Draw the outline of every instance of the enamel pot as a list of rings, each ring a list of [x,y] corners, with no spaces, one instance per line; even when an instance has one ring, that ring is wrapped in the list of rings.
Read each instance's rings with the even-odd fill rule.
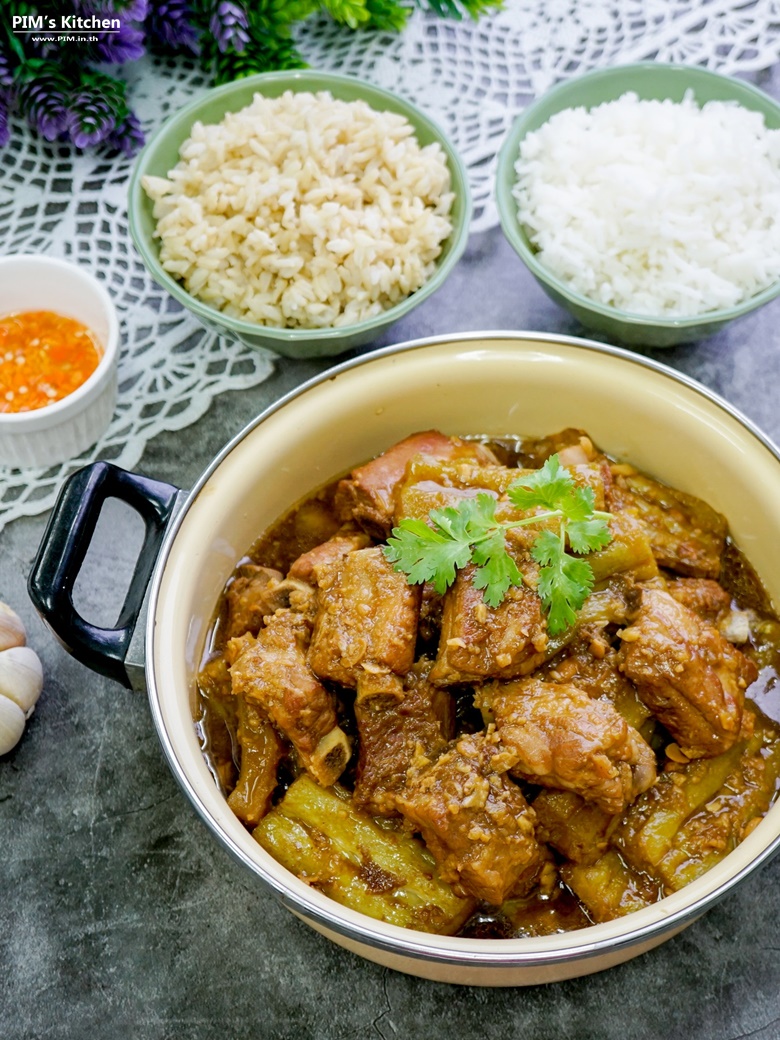
[[[736,543],[746,552],[776,603],[780,603],[780,462],[776,448],[746,419],[696,382],[632,353],[583,340],[532,333],[484,333],[423,340],[378,351],[332,369],[288,395],[256,419],[217,456],[190,493],[98,463],[74,475],[62,490],[30,577],[30,592],[39,610],[67,648],[86,663],[128,685],[146,687],[159,738],[173,773],[212,834],[261,882],[271,888],[291,911],[331,940],[372,961],[431,980],[493,986],[538,984],[602,970],[646,951],[681,930],[770,857],[780,844],[780,803],[723,862],[683,890],[626,917],[565,934],[505,940],[440,937],[403,929],[343,908],[277,864],[232,814],[203,760],[193,721],[197,668],[218,597],[233,568],[263,530],[308,493],[415,431],[432,428],[455,434],[544,434],[570,426],[585,428],[600,447],[680,489],[699,495],[727,517]],[[118,628],[107,631],[88,624],[75,613],[70,594],[104,499],[113,495],[131,504],[146,520],[147,538]]]

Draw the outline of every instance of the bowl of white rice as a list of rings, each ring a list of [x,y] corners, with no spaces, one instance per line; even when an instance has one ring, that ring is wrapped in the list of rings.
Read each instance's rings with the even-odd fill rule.
[[[466,170],[452,143],[432,119],[401,97],[350,76],[306,70],[261,74],[210,90],[171,117],[145,147],[136,164],[129,187],[129,223],[134,243],[153,278],[208,328],[288,357],[330,357],[371,342],[441,286],[466,247],[472,206]]]
[[[634,346],[664,347],[705,338],[780,294],[780,104],[750,84],[703,68],[648,62],[594,71],[556,86],[525,109],[507,135],[499,157],[496,196],[504,234],[546,293],[587,327],[616,342]]]

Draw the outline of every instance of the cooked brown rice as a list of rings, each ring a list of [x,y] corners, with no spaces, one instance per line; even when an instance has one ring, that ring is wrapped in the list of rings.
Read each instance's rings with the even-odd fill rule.
[[[329,93],[287,92],[275,99],[256,94],[251,105],[211,126],[197,122],[180,150],[180,160],[166,177],[144,176],[142,185],[154,204],[161,265],[196,297],[231,316],[275,327],[312,328],[347,325],[374,316],[416,291],[432,276],[443,244],[453,230],[449,216],[454,199],[445,154],[437,142],[421,147],[408,120],[396,113],[376,111],[364,102],[335,100]]]

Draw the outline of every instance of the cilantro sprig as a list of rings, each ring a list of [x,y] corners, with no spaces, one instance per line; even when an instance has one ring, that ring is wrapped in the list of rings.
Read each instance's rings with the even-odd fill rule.
[[[610,514],[595,510],[593,488],[576,485],[570,473],[562,467],[556,453],[537,471],[521,476],[507,488],[507,498],[519,510],[542,510],[514,521],[501,521],[496,518],[496,498],[482,492],[455,505],[431,510],[428,520],[405,518],[394,528],[383,551],[388,560],[407,576],[410,585],[431,581],[437,593],[442,594],[454,583],[457,571],[472,562],[475,566],[474,585],[483,591],[483,600],[493,608],[501,604],[510,587],[523,585],[524,577],[506,548],[506,533],[511,529],[543,523],[547,526],[537,534],[529,553],[540,568],[536,591],[542,601],[550,634],[559,634],[571,626],[593,586],[594,578],[590,564],[582,557],[607,545],[612,538],[607,522]],[[557,531],[547,525],[557,520]]]

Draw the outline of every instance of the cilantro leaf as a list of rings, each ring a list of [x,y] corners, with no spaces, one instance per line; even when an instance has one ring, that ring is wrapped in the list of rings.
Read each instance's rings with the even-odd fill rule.
[[[593,489],[589,486],[576,486],[571,489],[569,498],[562,501],[560,508],[568,522],[578,522],[585,521],[591,518],[593,514],[595,497]]]
[[[429,515],[433,526],[447,536],[457,541],[469,542],[479,527],[478,504],[476,499],[465,499],[456,507],[450,506],[431,510]],[[489,496],[481,496],[487,498],[491,502],[495,501]]]
[[[523,577],[513,558],[507,553],[505,533],[503,529],[499,529],[473,547],[472,562],[478,565],[473,578],[474,586],[484,591],[483,598],[490,607],[497,607],[502,602],[510,586],[520,586],[523,582]]]
[[[472,562],[475,566],[473,584],[483,591],[484,603],[493,608],[500,606],[510,587],[523,584],[523,576],[506,546],[506,531],[512,528],[557,521],[557,531],[546,527],[537,534],[529,552],[540,568],[536,591],[546,612],[549,632],[557,635],[571,626],[594,584],[593,568],[581,556],[606,546],[612,538],[607,522],[608,514],[595,511],[593,488],[578,486],[555,454],[538,470],[521,476],[506,491],[510,502],[521,511],[542,507],[543,513],[505,522],[496,519],[496,498],[484,492],[462,500],[457,505],[431,510],[428,520],[405,518],[393,531],[383,550],[387,559],[407,575],[410,584],[431,581],[440,595],[455,582],[457,571]],[[577,556],[566,553],[567,542],[571,549]]]
[[[575,553],[583,554],[604,548],[611,540],[611,534],[608,524],[604,519],[594,519],[571,522],[567,525],[566,531],[571,548]]]
[[[558,565],[564,550],[559,536],[548,530],[543,530],[538,535],[530,551],[531,557],[541,566]]]
[[[419,584],[429,581],[433,582],[436,592],[442,595],[455,579],[457,569],[467,566],[471,555],[471,546],[466,539],[455,539],[434,529],[420,519],[408,518],[402,521],[400,526],[393,529],[391,536],[383,550],[387,559],[407,575],[410,584]]]
[[[550,532],[543,532],[531,550],[532,557],[541,564],[537,591],[547,615],[547,623],[550,633],[554,635],[562,633],[576,621],[576,613],[582,606],[593,586],[593,571],[587,561],[565,554],[559,539]]]
[[[548,458],[540,469],[524,475],[510,485],[507,492],[510,502],[520,509],[528,509],[538,506],[553,510],[561,509],[561,503],[570,497],[574,483],[570,473],[561,467],[558,456],[554,454]]]

